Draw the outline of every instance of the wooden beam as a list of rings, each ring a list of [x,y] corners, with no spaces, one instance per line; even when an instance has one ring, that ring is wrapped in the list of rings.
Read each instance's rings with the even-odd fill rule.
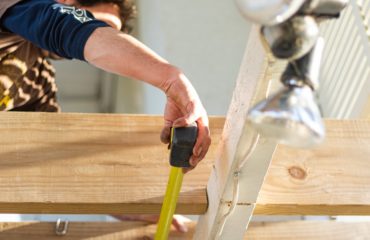
[[[88,222],[84,223],[78,222],[70,222],[67,235],[61,237],[55,235],[55,223],[45,222],[29,222],[27,223],[0,223],[0,238],[8,240],[20,240],[24,239],[31,240],[61,240],[79,240],[83,239],[96,240],[112,240],[153,239],[156,229],[156,225],[137,222]],[[261,222],[263,223],[252,222],[244,238],[247,240],[276,240],[280,239],[289,240],[303,239],[308,240],[342,240],[355,239],[359,238],[364,239],[370,235],[370,222],[358,222],[354,223],[327,221],[294,221],[292,222]],[[195,228],[195,223],[187,223],[189,230],[187,233],[181,233],[171,230],[169,239],[174,240],[189,240],[193,239]]]
[[[252,223],[246,234],[245,239],[252,240],[281,240],[279,239],[290,240],[302,239],[309,240],[335,240],[366,239],[370,234],[370,222],[356,222],[356,223],[328,221],[293,221],[291,222],[276,222],[256,223]]]
[[[7,213],[96,213],[107,214],[130,213],[159,213],[168,177],[168,151],[164,145],[160,144],[158,138],[162,123],[162,117],[125,115],[83,114],[13,113],[0,113],[0,129],[2,140],[0,147],[0,212]],[[326,121],[328,135],[324,144],[315,150],[300,150],[279,146],[275,153],[267,176],[258,199],[255,214],[342,215],[370,215],[370,161],[370,120],[338,121]],[[205,188],[217,150],[216,146],[221,136],[224,118],[211,118],[210,122],[213,138],[213,143],[207,159],[194,171],[186,175],[177,212],[187,214],[205,214],[207,207],[207,199]],[[243,204],[254,203],[250,201]]]
[[[151,224],[139,222],[69,222],[67,234],[61,237],[55,234],[55,229],[56,223],[48,222],[28,222],[26,223],[0,223],[0,239],[13,240],[21,240],[25,239],[30,240],[79,240],[83,239],[96,240],[126,240],[153,239],[156,231],[156,224]],[[195,223],[189,223],[188,225],[190,229],[189,233],[183,234],[171,229],[169,239],[174,240],[186,239],[190,240],[193,233]]]
[[[0,155],[0,212],[7,213],[113,213],[159,213],[167,182],[169,167],[167,146],[160,143],[159,136],[163,122],[162,117],[126,115],[83,114],[17,113],[0,113],[0,130],[1,134]],[[178,206],[178,212],[185,214],[197,214],[204,213],[207,208],[207,199],[205,190],[206,180],[209,174],[210,162],[215,156],[216,148],[218,138],[214,138],[208,157],[201,166],[194,171],[186,175]],[[213,134],[219,136],[224,123],[224,118],[213,118],[210,124]]]
[[[258,206],[255,214],[301,214],[314,215],[318,214],[329,215],[353,214],[370,215],[370,176],[369,172],[370,166],[370,125],[368,120],[336,121],[326,121],[327,131],[327,137],[323,145],[315,149],[307,150],[292,149],[281,145],[274,154],[272,163],[262,189],[258,198]]]
[[[277,63],[267,57],[260,41],[258,26],[253,26],[249,38],[232,100],[228,111],[221,141],[219,145],[215,163],[207,187],[209,199],[209,207],[207,213],[200,218],[194,239],[241,239],[249,222],[253,212],[257,198],[273,154],[276,145],[274,141],[262,138],[258,139],[258,135],[252,127],[247,123],[246,118],[248,110],[259,101],[266,98],[271,87],[272,78],[276,80],[286,63]],[[238,196],[233,194],[239,190]],[[233,211],[233,203],[237,203]],[[245,165],[241,166],[242,161]]]

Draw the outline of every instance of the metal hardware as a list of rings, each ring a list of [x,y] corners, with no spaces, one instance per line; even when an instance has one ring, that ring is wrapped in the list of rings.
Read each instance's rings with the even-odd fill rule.
[[[63,224],[62,221],[59,217],[56,223],[55,230],[55,234],[59,236],[65,236],[67,234],[68,230],[69,221],[67,220],[63,221]]]

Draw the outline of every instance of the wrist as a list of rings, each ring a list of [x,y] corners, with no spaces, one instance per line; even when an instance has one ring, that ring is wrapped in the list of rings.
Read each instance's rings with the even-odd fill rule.
[[[163,91],[167,96],[170,91],[173,85],[178,84],[177,81],[181,81],[181,77],[180,77],[182,74],[181,70],[173,66],[168,64],[168,65],[166,68],[163,80],[157,87]]]
[[[190,102],[195,102],[199,99],[198,95],[190,81],[188,79],[180,70],[176,69],[170,77],[165,82],[163,90],[165,92],[166,96],[171,98],[175,100],[176,102],[181,103],[184,105],[188,104]]]

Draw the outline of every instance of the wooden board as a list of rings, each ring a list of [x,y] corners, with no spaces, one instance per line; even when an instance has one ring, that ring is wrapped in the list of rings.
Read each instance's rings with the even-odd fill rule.
[[[257,201],[256,214],[281,214],[314,215],[318,214],[329,215],[353,214],[364,215],[370,215],[370,126],[368,120],[359,120],[355,121],[326,121],[327,129],[327,138],[323,145],[316,149],[308,150],[299,150],[281,146],[275,152],[272,163]]]
[[[28,223],[0,223],[0,239],[13,240],[55,240],[59,239],[68,240],[81,240],[85,239],[94,240],[135,240],[152,239],[156,230],[156,225],[137,222],[116,222],[112,223],[102,222],[91,222],[87,223],[75,222],[70,222],[67,235],[61,237],[55,235],[55,223],[48,223],[30,222]],[[370,222],[357,222],[355,223],[327,221],[295,221],[293,222],[287,222],[251,223],[244,239],[249,240],[278,240],[282,239],[287,240],[305,239],[306,240],[340,240],[367,239],[370,235]],[[176,232],[172,228],[169,239],[172,240],[191,240],[193,236],[195,227],[195,223],[188,223],[189,232],[185,233]]]
[[[79,114],[16,113],[0,113],[0,129],[2,140],[0,147],[0,213],[100,213],[104,214],[133,213],[159,213],[168,178],[168,150],[158,140],[162,122],[162,117],[126,115]],[[279,146],[274,156],[268,175],[258,199],[256,214],[327,214],[331,215],[348,214],[353,215],[370,214],[370,120],[358,120],[356,121],[327,121],[328,136],[324,145],[314,150],[297,150]],[[213,135],[213,145],[207,158],[197,169],[185,176],[184,184],[179,203],[178,212],[186,214],[202,214],[208,209],[205,189],[216,152],[215,146],[220,138],[224,120],[220,118],[211,118],[211,127]]]
[[[310,240],[342,240],[365,239],[369,239],[370,233],[370,222],[359,222],[355,223],[327,221],[294,221],[290,222],[280,222],[258,223],[252,223],[246,234],[245,239],[250,240],[295,240],[299,239]]]
[[[30,222],[26,223],[0,223],[0,239],[9,240],[62,240],[81,240],[85,239],[94,240],[138,240],[153,239],[156,231],[156,224],[149,224],[138,222],[114,222],[110,223],[104,222],[69,222],[68,229],[66,236],[57,236],[55,233],[55,223],[45,222],[42,223],[38,222]],[[169,239],[177,240],[184,239],[191,239],[192,233],[193,235],[194,223],[189,224],[190,231],[186,234],[177,232],[172,228],[171,230]]]
[[[163,121],[162,117],[129,115],[31,113],[9,113],[0,113],[0,130],[2,139],[0,146],[0,212],[7,213],[146,213],[159,213],[167,182],[169,170],[167,146],[160,143],[159,136]],[[186,175],[178,205],[178,212],[187,214],[205,213],[207,206],[207,202],[205,188],[211,162],[214,157],[215,147],[218,142],[216,137],[213,141],[208,157],[201,166],[194,171]],[[213,118],[210,124],[214,136],[219,136],[224,122],[224,118]]]

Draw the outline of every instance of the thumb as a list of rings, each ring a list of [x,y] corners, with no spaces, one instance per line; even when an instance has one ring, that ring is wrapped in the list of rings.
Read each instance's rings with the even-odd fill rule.
[[[197,121],[199,117],[196,113],[195,110],[194,105],[195,104],[191,103],[187,106],[187,114],[184,116],[175,120],[173,123],[173,127],[182,127],[187,126]]]
[[[167,144],[170,142],[170,138],[172,123],[173,122],[169,121],[166,120],[163,128],[162,129],[160,136],[161,142]]]

